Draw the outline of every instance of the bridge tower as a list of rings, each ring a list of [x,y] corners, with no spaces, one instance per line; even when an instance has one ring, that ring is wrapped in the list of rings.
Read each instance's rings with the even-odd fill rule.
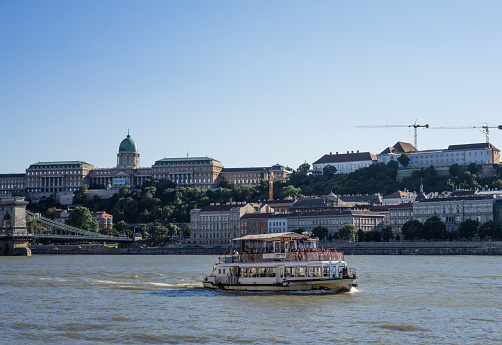
[[[33,236],[28,233],[26,225],[26,205],[28,204],[23,197],[11,197],[9,198],[0,198],[0,255],[5,256],[16,255],[31,256],[31,251],[29,248],[29,242]]]

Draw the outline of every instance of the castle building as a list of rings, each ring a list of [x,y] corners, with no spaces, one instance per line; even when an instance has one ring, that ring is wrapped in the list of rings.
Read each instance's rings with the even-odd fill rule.
[[[337,151],[335,155],[331,153],[325,155],[313,163],[313,169],[310,171],[314,174],[323,174],[324,167],[331,166],[336,168],[336,173],[350,173],[359,169],[367,167],[377,162],[378,159],[376,155],[372,154],[369,152],[350,152],[348,150],[346,154],[339,154]]]
[[[116,161],[116,166],[112,168],[97,168],[87,162],[79,161],[66,161],[40,162],[31,164],[24,174],[0,174],[0,196],[9,197],[15,195],[27,196],[36,202],[43,197],[47,197],[54,193],[58,198],[71,199],[71,195],[81,186],[85,184],[93,188],[106,188],[112,191],[126,185],[134,187],[140,186],[148,179],[166,179],[179,185],[203,189],[213,189],[218,187],[220,181],[226,181],[240,185],[258,185],[266,178],[265,173],[273,171],[275,178],[285,178],[291,174],[292,170],[277,164],[269,168],[230,168],[225,169],[220,161],[207,157],[168,158],[159,159],[151,167],[141,167],[138,146],[132,137],[128,133],[126,138],[122,140],[119,146]]]
[[[454,164],[463,165],[468,165],[472,163],[483,165],[500,164],[500,150],[490,143],[479,143],[456,145],[449,145],[447,149],[427,150],[419,151],[410,144],[399,142],[392,147],[387,148],[378,155],[378,162],[387,163],[392,160],[397,160],[402,154],[406,153],[410,159],[407,168],[426,168],[431,166],[438,167],[448,167]]]

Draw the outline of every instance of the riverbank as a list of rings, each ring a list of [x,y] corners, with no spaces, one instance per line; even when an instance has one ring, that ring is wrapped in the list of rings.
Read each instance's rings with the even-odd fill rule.
[[[321,247],[342,251],[346,255],[502,255],[502,241],[491,242],[487,241],[458,242],[440,241],[438,242],[370,242],[338,243],[328,242],[320,243]],[[224,253],[226,248],[214,246],[208,247],[184,245],[176,245],[152,248],[145,247],[127,248],[111,248],[100,245],[35,245],[29,246],[33,255],[50,254],[79,255],[218,255]]]

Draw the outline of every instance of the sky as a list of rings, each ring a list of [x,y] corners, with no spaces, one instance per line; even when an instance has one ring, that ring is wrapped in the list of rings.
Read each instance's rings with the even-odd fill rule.
[[[328,152],[368,151],[376,154],[399,141],[414,143],[413,124],[430,124],[430,129],[418,128],[418,149],[440,149],[452,144],[481,143],[486,139],[479,129],[431,129],[439,127],[502,125],[502,38],[502,1],[386,1],[294,1],[255,1],[94,0],[78,1],[0,0],[0,120],[1,128],[0,173],[22,173],[35,162],[81,160],[100,168],[115,167],[119,144],[129,132],[138,145],[141,166],[148,167],[163,158],[208,156],[218,160],[226,167],[262,167],[279,163],[296,169],[303,162],[312,163]],[[502,131],[491,128],[490,140],[497,148],[502,148]],[[368,125],[397,126],[401,127],[357,128]]]

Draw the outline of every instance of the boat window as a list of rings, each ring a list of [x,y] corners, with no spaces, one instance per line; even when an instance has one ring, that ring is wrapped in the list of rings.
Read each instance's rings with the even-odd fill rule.
[[[307,273],[307,268],[304,266],[297,266],[299,267],[295,267],[295,276],[298,277],[306,277]]]
[[[276,275],[276,271],[275,267],[271,267],[267,268],[267,276],[270,277],[275,277]]]
[[[251,268],[250,269],[250,273],[249,277],[256,277],[256,269],[257,268],[253,267]]]
[[[294,277],[294,267],[285,267],[285,277]]]
[[[330,275],[330,267],[328,266],[324,266],[323,269],[323,277],[329,277]]]
[[[243,267],[241,270],[241,277],[246,278],[248,277],[248,269],[247,267]]]
[[[337,266],[332,266],[332,277],[334,278],[338,276],[338,273]]]
[[[309,266],[308,269],[308,276],[311,277],[321,277],[321,266]]]
[[[221,269],[218,269],[218,274],[221,274]]]
[[[258,268],[258,277],[266,277],[266,268],[262,267]]]

